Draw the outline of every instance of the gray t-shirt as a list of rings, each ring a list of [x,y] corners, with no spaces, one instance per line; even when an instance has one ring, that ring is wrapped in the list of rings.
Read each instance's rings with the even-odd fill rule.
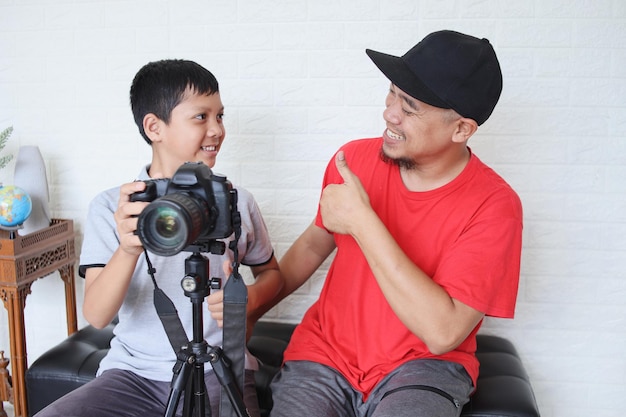
[[[142,254],[138,261],[126,296],[118,314],[119,323],[115,327],[110,351],[101,362],[98,374],[113,368],[129,370],[145,378],[161,381],[170,381],[176,357],[153,304],[153,294],[154,286],[148,272],[145,258]],[[105,191],[96,196],[89,207],[80,260],[81,270],[93,266],[105,266],[119,245],[119,240],[114,219],[119,197],[119,186]],[[240,264],[250,266],[261,265],[269,261],[274,253],[267,229],[253,196],[243,188],[238,188],[238,210],[241,215],[241,236],[238,242]],[[192,303],[181,288],[181,280],[185,274],[185,261],[192,253],[184,251],[166,258],[149,252],[150,260],[156,270],[155,277],[158,285],[173,302],[189,339],[193,338],[192,321]],[[210,316],[207,305],[203,303],[204,338],[210,346],[222,346],[222,331]],[[227,247],[224,255],[205,254],[209,260],[210,277],[219,277],[226,283],[222,265],[226,259],[232,262],[233,254],[227,245],[235,236],[225,239]],[[246,358],[246,369],[256,369],[256,362],[247,351]],[[146,166],[139,175],[139,180],[149,179]],[[205,370],[212,371],[208,365]]]

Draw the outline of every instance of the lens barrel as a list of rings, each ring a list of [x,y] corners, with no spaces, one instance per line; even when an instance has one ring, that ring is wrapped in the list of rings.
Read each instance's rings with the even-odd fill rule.
[[[158,255],[165,256],[172,256],[178,253],[197,240],[202,233],[204,229],[211,226],[211,221],[209,208],[203,200],[184,193],[174,193],[165,195],[154,200],[143,210],[138,219],[137,232],[141,241],[146,249]]]

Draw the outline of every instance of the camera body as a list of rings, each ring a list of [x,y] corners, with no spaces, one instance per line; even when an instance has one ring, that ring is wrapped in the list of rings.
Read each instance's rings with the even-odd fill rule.
[[[201,162],[185,162],[170,179],[145,180],[146,190],[134,193],[130,197],[130,201],[150,202],[139,215],[136,233],[146,249],[163,256],[172,256],[183,250],[190,251],[210,251],[211,244],[217,239],[228,238],[233,232],[233,214],[236,210],[237,196],[236,191],[226,177],[212,172],[208,166]]]

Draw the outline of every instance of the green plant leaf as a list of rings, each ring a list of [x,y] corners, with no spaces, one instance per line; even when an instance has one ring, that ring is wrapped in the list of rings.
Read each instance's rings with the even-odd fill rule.
[[[0,133],[0,149],[2,149],[5,145],[13,131],[13,127],[11,126],[2,131],[2,133]]]
[[[0,169],[4,168],[12,159],[13,157],[12,155],[8,155],[6,156],[0,157]]]
[[[9,138],[13,131],[13,127],[12,126],[3,130],[0,134],[0,150],[2,150],[5,146]],[[0,157],[0,169],[4,168],[12,159],[14,155],[5,155],[7,156]]]

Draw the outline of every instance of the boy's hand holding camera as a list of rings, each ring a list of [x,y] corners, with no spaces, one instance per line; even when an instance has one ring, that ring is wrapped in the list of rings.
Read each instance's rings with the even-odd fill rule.
[[[141,181],[134,182],[125,184],[121,186],[118,207],[114,215],[120,240],[120,249],[131,255],[138,256],[143,253],[143,247],[139,238],[135,233],[139,215],[148,204],[147,202],[130,202],[130,196],[135,193],[144,191],[146,187],[145,183]]]
[[[149,203],[144,201],[131,201],[131,195],[145,191],[146,183],[142,181],[135,181],[121,185],[118,207],[114,215],[117,226],[117,230],[120,237],[120,249],[134,257],[140,256],[144,250],[142,243],[136,233],[138,219],[139,215]],[[211,317],[217,321],[219,328],[223,327],[223,317],[224,305],[223,290],[212,291],[206,300]],[[232,271],[229,261],[224,261],[223,268],[226,276],[229,276]]]

